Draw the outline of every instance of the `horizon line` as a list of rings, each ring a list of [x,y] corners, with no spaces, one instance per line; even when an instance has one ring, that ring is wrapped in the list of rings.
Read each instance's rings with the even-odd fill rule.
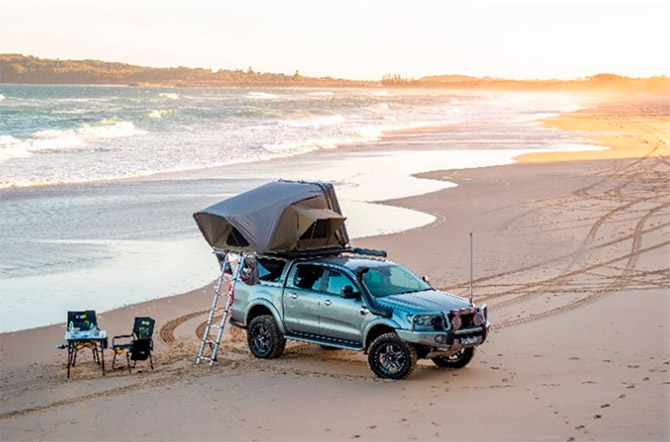
[[[632,77],[611,72],[600,72],[580,77],[572,77],[568,78],[562,77],[543,78],[537,77],[528,77],[524,78],[512,77],[478,76],[469,74],[457,73],[439,73],[421,76],[422,77],[407,77],[397,72],[389,72],[376,79],[337,77],[328,75],[320,76],[300,75],[306,78],[312,78],[316,79],[325,78],[330,78],[339,80],[380,83],[385,75],[398,75],[405,80],[410,81],[414,81],[436,77],[454,76],[455,77],[465,77],[476,80],[496,80],[519,81],[581,81],[586,80],[603,75],[612,75],[620,78],[633,79],[670,78],[670,73],[661,73],[644,77]],[[88,61],[123,64],[138,67],[156,69],[173,69],[180,68],[209,70],[213,73],[221,70],[226,71],[240,71],[244,72],[247,70],[240,68],[209,67],[182,65],[173,65],[153,66],[142,64],[137,64],[125,61],[109,60],[94,58],[59,58],[45,57],[34,55],[26,55],[22,53],[10,52],[0,53],[0,57],[5,56],[17,56],[29,58],[34,58],[42,60],[63,61],[81,62]],[[288,76],[295,75],[289,73],[281,72],[259,71],[254,70],[253,73],[262,74],[284,75]],[[252,63],[247,68],[253,68]],[[294,72],[300,72],[299,68]]]

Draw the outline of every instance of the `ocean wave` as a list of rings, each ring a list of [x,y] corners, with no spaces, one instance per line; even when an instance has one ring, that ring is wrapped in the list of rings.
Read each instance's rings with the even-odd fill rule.
[[[7,98],[2,94],[0,94],[0,101],[4,100]]]
[[[296,155],[322,149],[333,149],[340,145],[347,144],[351,140],[345,138],[327,137],[322,138],[317,138],[292,141],[287,141],[276,143],[271,143],[263,144],[262,147],[268,152],[275,154],[280,153],[284,156],[289,156]]]
[[[378,91],[372,92],[371,96],[375,96],[382,97],[391,96],[391,95],[388,91],[384,90],[380,91]]]
[[[9,135],[0,135],[0,163],[14,158],[19,158],[29,156],[29,153],[22,144],[21,140]]]
[[[79,102],[86,103],[84,102],[89,102],[92,100],[89,98],[57,98],[56,100],[60,102]]]
[[[371,109],[378,110],[389,110],[389,107],[387,103],[380,102],[382,103],[376,103],[370,106]]]
[[[159,93],[159,96],[169,99],[173,100],[177,100],[180,98],[178,94],[174,93]]]
[[[81,148],[96,140],[130,136],[144,133],[144,131],[137,129],[132,122],[107,119],[95,125],[85,124],[75,129],[56,130],[52,129],[39,131],[31,134],[30,138],[23,140],[7,135],[0,136],[0,163],[17,158],[23,158],[39,152],[52,152],[67,151]]]
[[[157,120],[162,119],[163,116],[171,114],[172,112],[171,110],[161,109],[157,109],[145,115],[148,118]]]
[[[262,92],[249,92],[246,96],[247,98],[265,100],[270,100],[278,98],[278,95],[270,93]]]
[[[54,114],[83,114],[89,112],[90,112],[90,110],[84,109],[74,108],[76,109],[60,110],[55,110],[50,113]]]
[[[280,122],[280,123],[290,127],[304,128],[309,127],[315,127],[330,126],[343,123],[346,119],[345,117],[340,114],[333,115],[315,117],[311,117],[300,119],[296,119],[284,120]]]
[[[315,92],[311,92],[306,95],[315,96],[333,96],[334,94],[334,92],[330,91],[319,91]]]

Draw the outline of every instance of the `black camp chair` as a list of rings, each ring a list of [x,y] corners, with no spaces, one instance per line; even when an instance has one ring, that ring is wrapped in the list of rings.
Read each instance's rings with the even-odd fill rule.
[[[149,317],[136,317],[135,320],[132,334],[115,336],[112,343],[114,354],[112,365],[112,369],[114,369],[115,361],[117,355],[125,354],[129,373],[131,373],[131,368],[130,361],[133,360],[133,368],[138,360],[149,360],[152,371],[153,369],[153,363],[151,353],[153,349],[153,342],[152,338],[155,321]],[[116,344],[117,339],[121,340],[130,338],[131,342],[122,343]]]

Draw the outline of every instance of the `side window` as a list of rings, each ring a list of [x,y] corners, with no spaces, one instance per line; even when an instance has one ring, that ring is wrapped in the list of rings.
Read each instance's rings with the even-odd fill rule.
[[[352,287],[356,293],[358,291],[355,284],[353,282],[347,275],[340,271],[332,269],[329,269],[326,288],[326,292],[333,294],[340,295],[343,287],[348,285]]]
[[[258,258],[257,261],[257,266],[258,276],[260,281],[273,282],[279,282],[285,266],[286,262],[278,259]]]
[[[320,291],[322,278],[324,271],[324,267],[322,266],[306,264],[297,265],[297,271],[296,271],[293,283],[295,287],[308,290]]]

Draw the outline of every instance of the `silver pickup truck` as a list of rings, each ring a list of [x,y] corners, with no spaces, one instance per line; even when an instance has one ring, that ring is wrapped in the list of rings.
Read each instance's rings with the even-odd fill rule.
[[[316,343],[326,348],[340,348],[367,352],[370,369],[380,378],[403,379],[413,372],[418,358],[429,358],[439,367],[461,368],[468,364],[474,354],[474,348],[485,341],[490,326],[486,306],[472,306],[466,299],[436,290],[429,283],[402,266],[385,259],[344,253],[329,256],[286,258],[271,255],[255,257],[252,264],[242,270],[242,279],[235,286],[230,322],[247,330],[248,344],[251,351],[258,358],[276,358],[282,354],[287,339]]]

